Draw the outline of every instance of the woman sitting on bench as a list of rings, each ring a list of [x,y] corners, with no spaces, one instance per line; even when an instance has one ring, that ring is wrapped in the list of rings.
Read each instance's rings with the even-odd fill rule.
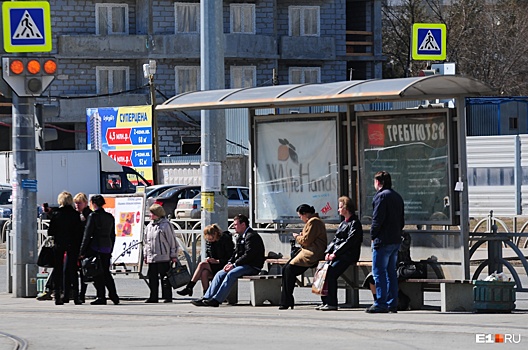
[[[294,309],[294,300],[293,293],[295,286],[296,276],[301,275],[309,268],[317,265],[318,261],[324,258],[324,251],[327,243],[326,228],[324,222],[320,219],[313,206],[306,204],[302,204],[296,210],[299,217],[305,224],[301,233],[293,233],[293,237],[301,247],[296,256],[289,261],[284,268],[282,274],[282,287],[281,300],[279,310],[284,310],[289,308]]]
[[[223,232],[217,224],[208,225],[204,230],[204,237],[206,240],[206,254],[207,258],[203,261],[199,263],[191,280],[184,289],[177,291],[178,294],[183,296],[187,295],[192,296],[193,292],[193,288],[198,280],[201,280],[204,295],[209,286],[209,282],[213,279],[214,275],[224,267],[229,259],[232,255],[234,250],[234,245],[231,233],[228,231]]]

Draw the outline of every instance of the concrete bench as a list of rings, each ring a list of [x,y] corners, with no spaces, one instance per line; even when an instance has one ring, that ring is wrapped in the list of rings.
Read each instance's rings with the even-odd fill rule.
[[[250,302],[252,306],[263,306],[265,301],[269,301],[271,305],[279,305],[280,303],[282,275],[253,275],[249,276],[244,276],[238,279],[231,290],[226,300],[228,304],[233,305],[238,304],[238,284],[240,280],[245,280],[250,282]]]
[[[440,292],[441,300],[441,312],[466,311],[473,311],[474,298],[473,293],[473,286],[472,281],[466,280],[429,279],[409,279],[399,282],[400,289],[405,294],[410,297],[410,305],[411,309],[423,309],[424,305],[424,291]]]

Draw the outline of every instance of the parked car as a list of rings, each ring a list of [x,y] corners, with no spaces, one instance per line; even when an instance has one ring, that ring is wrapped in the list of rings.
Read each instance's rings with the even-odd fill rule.
[[[171,188],[184,186],[186,185],[180,184],[162,184],[158,185],[154,185],[146,187],[145,190],[146,197],[145,204],[145,216],[148,217],[149,213],[149,208],[154,202],[156,197],[160,196],[162,193]]]
[[[179,200],[186,199],[192,199],[201,192],[201,186],[176,186],[178,187],[173,187],[165,191],[154,199],[153,203],[161,205],[164,209],[166,213],[168,218],[172,218],[174,214],[174,211]]]
[[[228,217],[231,218],[239,214],[249,215],[249,187],[228,186],[227,190],[228,202]],[[201,216],[201,193],[192,199],[183,199],[178,202],[174,215],[178,219],[199,219]]]

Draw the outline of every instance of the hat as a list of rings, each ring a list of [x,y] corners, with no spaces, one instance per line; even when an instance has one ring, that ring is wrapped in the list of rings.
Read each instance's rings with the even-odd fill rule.
[[[161,205],[157,204],[153,204],[149,209],[150,212],[155,215],[159,217],[165,217],[166,214],[164,209]]]

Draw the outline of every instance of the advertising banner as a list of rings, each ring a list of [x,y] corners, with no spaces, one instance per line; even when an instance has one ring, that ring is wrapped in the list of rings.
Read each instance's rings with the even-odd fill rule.
[[[376,192],[373,185],[373,179],[376,172],[387,171],[391,174],[392,186],[404,199],[406,224],[452,224],[452,208],[451,204],[454,185],[452,186],[451,176],[453,166],[450,157],[450,126],[448,116],[449,110],[443,110],[426,111],[420,110],[397,112],[371,112],[358,114],[360,170],[361,185],[360,192],[360,217],[363,223],[370,223],[372,212],[372,200]]]
[[[152,127],[152,107],[148,105],[144,106],[115,107],[95,108],[88,108],[86,111],[87,120],[88,142],[88,149],[93,149],[102,150],[120,164],[125,166],[132,167],[148,181],[153,183],[153,150]]]
[[[137,244],[142,241],[144,216],[144,207],[145,199],[144,194],[133,194],[131,195],[104,195],[105,203],[104,209],[115,217],[115,225],[116,239],[111,261],[116,263],[139,264],[141,244]]]
[[[256,186],[254,207],[256,211],[256,222],[299,222],[296,209],[299,205],[305,203],[313,206],[322,219],[339,221],[338,206],[338,174],[336,132],[336,117],[305,120],[293,119],[279,122],[262,120],[257,122],[255,129],[256,147]]]

